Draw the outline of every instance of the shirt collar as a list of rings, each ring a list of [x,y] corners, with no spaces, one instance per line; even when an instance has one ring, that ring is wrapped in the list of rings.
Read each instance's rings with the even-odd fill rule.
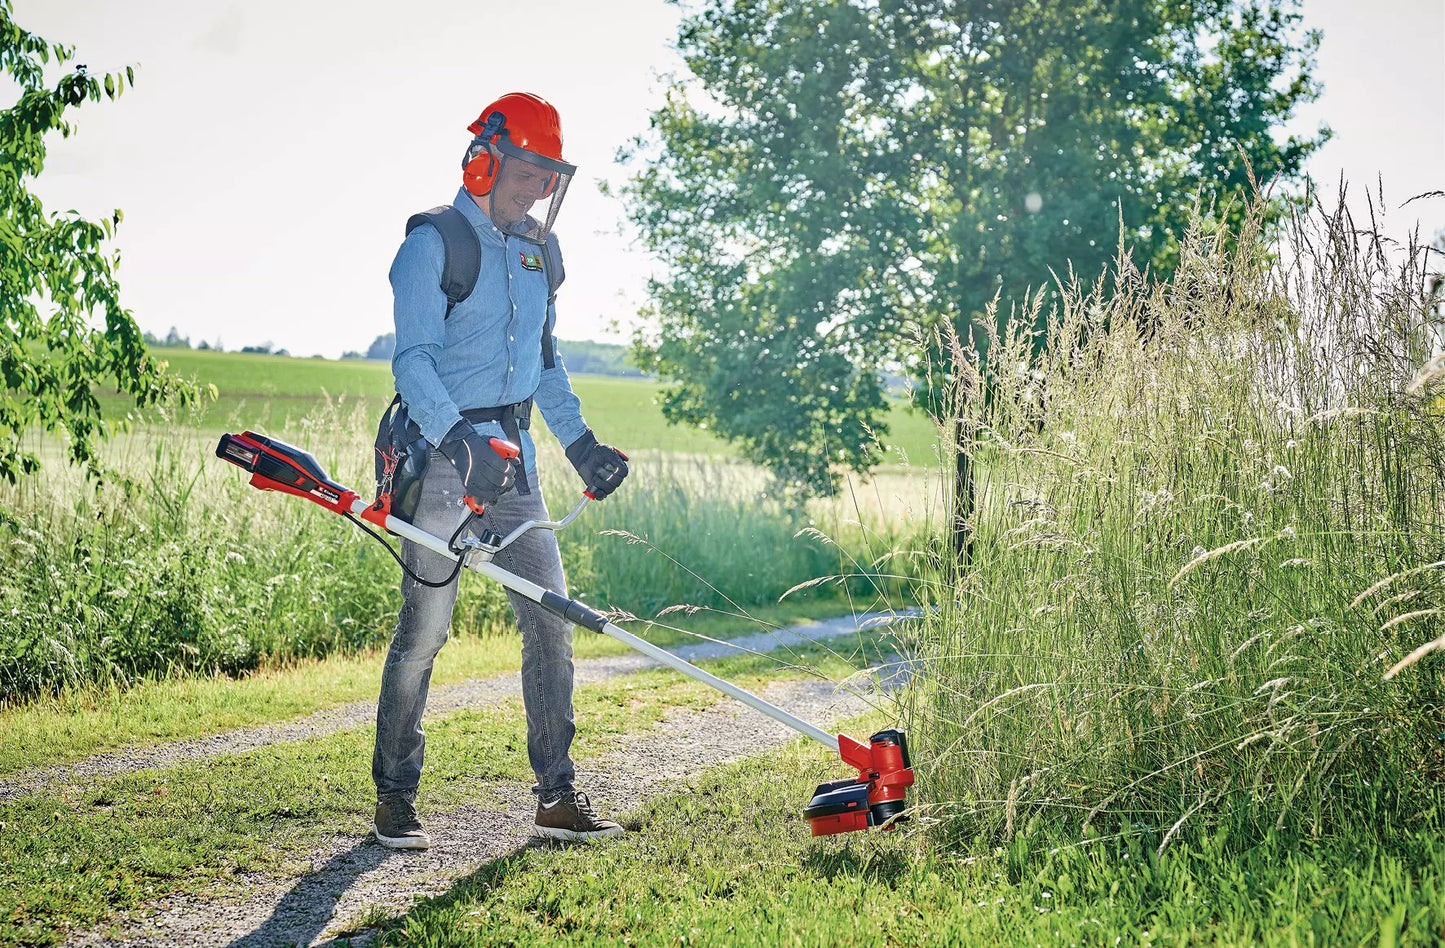
[[[459,209],[481,237],[495,239],[500,242],[505,241],[507,234],[495,226],[491,219],[483,212],[471,193],[464,186],[459,189],[453,205]],[[527,219],[535,227],[537,222],[529,215]]]

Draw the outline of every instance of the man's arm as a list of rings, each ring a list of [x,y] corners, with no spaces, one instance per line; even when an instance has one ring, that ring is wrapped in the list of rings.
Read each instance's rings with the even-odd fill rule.
[[[564,447],[567,457],[582,478],[590,495],[599,501],[611,494],[628,475],[628,456],[610,445],[599,443],[581,416],[580,401],[572,390],[563,360],[558,352],[552,369],[543,368],[535,399],[549,427]],[[555,312],[549,307],[548,318],[554,320]]]
[[[557,352],[553,368],[542,368],[534,400],[549,428],[564,448],[576,442],[588,429],[581,413],[581,403],[573,390],[560,352]],[[549,306],[547,318],[555,327],[555,306]]]
[[[440,379],[436,368],[445,340],[446,296],[440,285],[444,254],[441,237],[434,227],[425,224],[413,230],[400,247],[389,272],[389,278],[393,289],[396,344],[392,365],[396,388],[426,440],[434,446],[439,444],[462,417]]]

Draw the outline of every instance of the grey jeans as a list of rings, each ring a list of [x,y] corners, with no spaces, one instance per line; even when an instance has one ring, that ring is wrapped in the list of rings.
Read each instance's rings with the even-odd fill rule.
[[[425,740],[421,721],[426,702],[434,659],[446,640],[457,595],[457,580],[441,588],[429,588],[402,574],[403,603],[384,666],[378,707],[373,776],[378,794],[417,789],[423,768]],[[532,792],[547,799],[572,789],[574,770],[569,753],[575,732],[573,708],[572,625],[518,594],[507,592],[522,637],[521,682],[528,732],[528,756],[537,781]],[[441,453],[431,451],[413,524],[434,535],[449,540],[466,515],[461,479],[452,465]],[[502,568],[565,596],[565,579],[555,536],[551,531],[531,531],[499,553],[494,561]],[[528,519],[549,519],[544,498],[531,476],[528,495],[514,489],[488,508],[476,530],[491,529],[504,536]],[[446,577],[454,566],[453,560],[403,540],[402,559],[412,571],[432,582]]]

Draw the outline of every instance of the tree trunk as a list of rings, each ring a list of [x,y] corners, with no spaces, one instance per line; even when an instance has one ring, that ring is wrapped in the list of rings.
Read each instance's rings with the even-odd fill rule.
[[[975,507],[975,482],[971,450],[971,434],[963,416],[955,419],[955,434],[957,449],[954,485],[953,551],[960,569],[967,568],[971,560],[972,548],[972,537],[969,522],[973,515]]]

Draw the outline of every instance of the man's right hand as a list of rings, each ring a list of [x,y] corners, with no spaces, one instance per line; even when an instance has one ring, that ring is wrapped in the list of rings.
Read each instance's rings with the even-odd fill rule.
[[[489,440],[481,436],[469,422],[459,420],[437,446],[438,450],[451,461],[462,479],[466,497],[485,507],[496,503],[504,493],[513,487],[515,479],[512,463],[493,449]]]

